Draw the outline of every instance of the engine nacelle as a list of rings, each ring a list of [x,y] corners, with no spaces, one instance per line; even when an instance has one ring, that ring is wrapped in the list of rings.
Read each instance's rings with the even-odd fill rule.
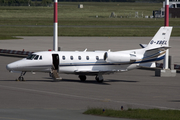
[[[104,60],[109,63],[128,63],[132,62],[131,59],[130,54],[128,54],[120,52],[106,52],[104,55]]]

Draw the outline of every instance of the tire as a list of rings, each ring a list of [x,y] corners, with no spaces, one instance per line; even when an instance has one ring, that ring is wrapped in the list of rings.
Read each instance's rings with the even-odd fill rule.
[[[80,82],[81,81],[83,82],[86,81],[86,76],[84,75],[79,75]]]
[[[101,79],[101,81],[97,75],[95,78],[98,83],[101,83],[105,80]]]

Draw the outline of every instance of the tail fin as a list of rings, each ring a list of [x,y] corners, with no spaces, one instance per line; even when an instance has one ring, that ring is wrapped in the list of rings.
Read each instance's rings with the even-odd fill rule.
[[[169,47],[169,41],[172,30],[172,27],[161,27],[149,43],[147,47],[145,48],[149,49],[153,49],[161,47]]]
[[[143,48],[145,49],[144,57],[143,55],[142,63],[145,62],[149,62],[158,61],[164,59],[165,54],[167,49],[171,48],[169,46],[169,41],[172,29],[172,27],[161,27],[152,39],[147,46],[148,47]],[[149,67],[151,67],[151,64],[149,64]],[[143,66],[144,66],[144,64],[140,65]],[[146,66],[147,68],[147,64],[145,64]]]

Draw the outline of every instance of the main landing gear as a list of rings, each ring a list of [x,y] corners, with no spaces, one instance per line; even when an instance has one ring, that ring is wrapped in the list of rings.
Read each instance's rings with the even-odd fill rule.
[[[18,81],[25,81],[23,76],[27,73],[22,71],[20,76],[15,80]]]
[[[102,83],[104,80],[102,75],[100,74],[95,77],[95,78],[98,83]]]
[[[80,82],[81,81],[83,82],[86,81],[86,76],[84,75],[79,75]]]
[[[102,83],[104,80],[102,75],[100,74],[98,74],[98,76],[97,74],[95,78],[98,83]],[[81,80],[82,82],[86,81],[86,75],[79,75],[80,82]]]

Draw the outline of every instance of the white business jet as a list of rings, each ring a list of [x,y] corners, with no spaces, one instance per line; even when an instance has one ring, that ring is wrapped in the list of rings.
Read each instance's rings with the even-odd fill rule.
[[[103,75],[105,74],[109,74],[117,72],[126,71],[137,68],[142,67],[156,67],[155,65],[155,61],[158,61],[164,59],[166,50],[170,48],[169,45],[169,41],[172,29],[172,27],[161,27],[154,37],[152,39],[147,45],[142,45],[141,43],[142,48],[141,49],[137,49],[121,51],[111,52],[110,50],[108,51],[86,51],[88,50],[80,51],[48,51],[36,52],[21,60],[11,63],[6,66],[8,71],[13,72],[20,71],[21,73],[20,77],[16,80],[24,80],[23,76],[24,76],[26,72],[47,72],[52,73],[53,78],[56,80],[59,78],[58,73],[62,73],[79,75],[79,77],[81,81],[85,81],[87,75],[91,75],[96,76],[95,79],[99,82],[103,82]],[[55,74],[53,74],[53,71],[56,71]]]

